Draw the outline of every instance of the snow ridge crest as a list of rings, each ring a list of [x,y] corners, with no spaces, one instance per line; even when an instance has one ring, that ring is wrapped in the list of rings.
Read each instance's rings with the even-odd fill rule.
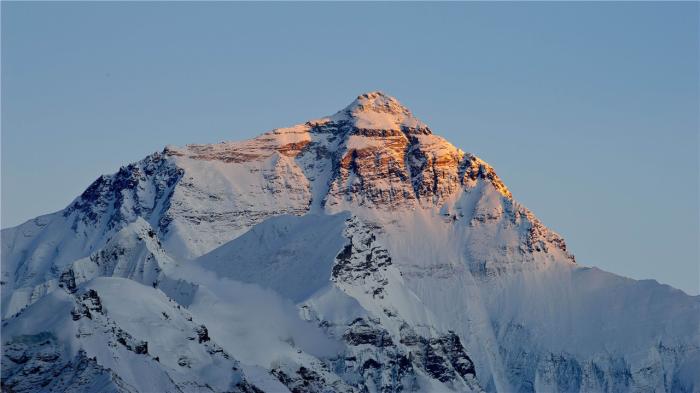
[[[413,115],[411,111],[403,105],[395,98],[380,91],[373,91],[360,95],[348,106],[331,117],[332,121],[337,122],[348,121],[361,130],[380,130],[403,131],[407,133],[428,134],[432,133],[429,127],[424,123]]]

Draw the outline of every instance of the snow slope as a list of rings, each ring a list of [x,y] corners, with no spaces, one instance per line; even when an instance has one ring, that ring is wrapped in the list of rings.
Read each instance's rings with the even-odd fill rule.
[[[206,327],[197,324],[188,312],[157,290],[128,279],[103,277],[87,282],[72,293],[68,291],[54,291],[43,297],[22,313],[20,318],[11,318],[3,328],[3,337],[11,338],[3,347],[3,370],[26,366],[26,358],[31,357],[38,363],[39,371],[28,369],[35,378],[49,379],[62,371],[62,360],[77,357],[90,362],[101,371],[102,377],[112,379],[115,391],[143,392],[166,391],[246,391],[247,384],[240,369],[239,363],[206,336]],[[22,345],[23,355],[9,355],[8,348]],[[48,342],[56,350],[51,356],[41,355]],[[4,386],[11,391],[18,388],[3,379]],[[86,386],[77,391],[94,391],[92,387]],[[33,391],[39,386],[28,386],[27,391]],[[27,384],[19,378],[18,385]]]
[[[637,281],[577,265],[561,237],[544,226],[529,210],[517,202],[490,165],[439,137],[394,98],[379,92],[363,94],[338,113],[288,128],[278,128],[248,141],[166,148],[107,176],[101,176],[65,209],[2,231],[2,388],[7,391],[240,392],[583,391],[700,391],[700,298],[652,281]]]

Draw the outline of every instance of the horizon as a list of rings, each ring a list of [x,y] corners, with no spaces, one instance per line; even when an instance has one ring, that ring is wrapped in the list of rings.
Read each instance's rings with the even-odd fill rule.
[[[334,114],[361,93],[377,90],[396,98],[441,137],[490,163],[514,196],[552,230],[562,235],[579,263],[637,279],[653,279],[697,296],[700,277],[698,266],[698,68],[697,3],[571,4],[517,4],[443,3],[434,8],[424,4],[278,4],[220,3],[216,4],[2,3],[2,229],[15,226],[34,217],[63,209],[95,180],[168,145],[245,140],[270,130]],[[313,55],[316,48],[342,48],[339,57]],[[365,16],[365,30],[346,31],[359,16]],[[285,26],[292,15],[316,23]],[[347,20],[334,20],[340,10],[348,16]]]

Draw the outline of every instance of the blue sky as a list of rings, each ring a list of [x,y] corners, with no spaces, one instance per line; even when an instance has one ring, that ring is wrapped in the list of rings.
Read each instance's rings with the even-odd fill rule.
[[[379,89],[397,97],[440,135],[491,163],[517,198],[566,239],[579,262],[635,278],[652,278],[698,294],[698,3],[692,3],[248,3],[2,3],[2,227],[12,226],[38,215],[62,209],[94,179],[171,144],[202,143],[249,138],[274,127],[290,125],[337,111],[362,92]]]

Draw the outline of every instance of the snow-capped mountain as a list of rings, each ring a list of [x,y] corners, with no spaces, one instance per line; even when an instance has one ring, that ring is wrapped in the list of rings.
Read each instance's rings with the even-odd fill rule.
[[[608,392],[631,391],[700,392],[700,298],[649,280],[637,281],[577,265],[562,239],[516,201],[490,165],[437,136],[397,100],[379,92],[363,94],[339,113],[291,127],[276,129],[248,141],[167,148],[97,180],[63,210],[2,231],[2,389],[9,392],[60,391],[83,392],[437,392],[524,391]]]

